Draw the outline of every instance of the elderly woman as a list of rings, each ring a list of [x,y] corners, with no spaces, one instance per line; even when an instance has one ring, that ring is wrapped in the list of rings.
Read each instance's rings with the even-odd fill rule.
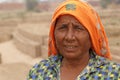
[[[49,58],[45,60],[43,60],[37,64],[31,69],[29,73],[28,80],[120,80],[120,64],[115,63],[111,61],[110,62],[111,57],[109,49],[108,44],[107,38],[102,24],[98,15],[92,8],[91,6],[84,2],[77,0],[68,0],[64,2],[56,9],[52,19],[50,32],[49,43],[49,54],[48,52]]]

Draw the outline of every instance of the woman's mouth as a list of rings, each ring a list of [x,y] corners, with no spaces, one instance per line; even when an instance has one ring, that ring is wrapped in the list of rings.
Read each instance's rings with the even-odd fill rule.
[[[78,46],[72,45],[65,45],[64,47],[66,51],[67,51],[71,52],[76,51],[77,47]]]

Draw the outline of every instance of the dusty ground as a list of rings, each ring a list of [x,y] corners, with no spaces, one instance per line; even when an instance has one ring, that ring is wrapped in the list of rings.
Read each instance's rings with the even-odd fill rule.
[[[27,75],[25,74],[27,74],[29,69],[30,69],[31,66],[27,64],[21,63],[9,63],[11,64],[6,64],[0,65],[0,80],[25,80],[25,79]]]
[[[0,64],[0,80],[25,80],[26,78],[26,76],[29,70],[32,66],[32,65],[41,60],[43,59],[41,57],[35,58],[33,58],[28,55],[23,53],[17,49],[13,43],[12,37],[14,37],[10,35],[13,31],[11,30],[10,29],[7,33],[7,34],[1,35],[1,32],[0,35],[1,42],[0,45],[0,50],[1,58],[2,58],[1,60],[2,64]],[[105,25],[105,29],[108,37],[110,47],[112,56],[113,56],[113,61],[120,63],[120,22],[119,24],[120,18],[120,13],[119,11],[117,12],[109,12],[109,15],[108,13],[104,13],[104,16],[101,12],[100,14],[102,18],[103,24]],[[33,15],[36,15],[37,21],[34,21],[35,18],[33,17],[32,16],[33,20],[30,20],[30,17],[27,21],[27,19],[22,22],[19,18],[20,23],[22,23],[26,21],[26,23],[32,22],[37,23],[39,23],[39,18],[37,18],[37,16],[40,16],[36,14]],[[41,19],[40,22],[44,23],[44,22],[46,19],[47,21],[48,16],[50,20],[50,16],[52,15],[47,16],[47,17],[43,17],[44,14],[42,14],[42,16],[40,18]],[[49,19],[48,21],[46,22],[49,22]],[[5,28],[4,31],[6,31]],[[30,13],[29,15],[31,15]],[[44,20],[42,20],[43,18]],[[2,30],[1,31],[2,33]],[[9,33],[9,36],[8,34]]]

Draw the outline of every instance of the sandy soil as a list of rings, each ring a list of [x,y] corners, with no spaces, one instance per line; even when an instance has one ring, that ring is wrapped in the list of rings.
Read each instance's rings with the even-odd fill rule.
[[[0,52],[2,55],[1,54],[2,59],[2,63],[7,64],[11,63],[15,63],[19,62],[20,63],[24,63],[32,65],[36,63],[36,60],[40,60],[43,59],[39,57],[37,58],[33,58],[28,55],[23,53],[16,48],[12,40],[1,44],[0,47]],[[5,54],[2,54],[3,53]]]
[[[2,64],[0,64],[0,80],[25,80],[27,75],[28,75],[28,73],[31,67],[35,64],[41,60],[43,59],[41,57],[35,58],[33,58],[28,55],[23,53],[18,50],[17,49],[13,43],[12,39],[11,41],[8,41],[0,44],[0,54],[3,54],[1,55],[2,61],[1,60]]]
[[[29,70],[31,67],[30,65],[23,63],[11,63],[9,64],[4,64],[0,65],[0,80],[25,80]]]

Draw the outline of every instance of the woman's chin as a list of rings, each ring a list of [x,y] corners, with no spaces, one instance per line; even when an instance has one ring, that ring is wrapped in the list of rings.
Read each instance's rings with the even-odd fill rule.
[[[71,53],[67,54],[64,54],[63,57],[67,59],[77,59],[78,55],[75,55],[75,53]]]

